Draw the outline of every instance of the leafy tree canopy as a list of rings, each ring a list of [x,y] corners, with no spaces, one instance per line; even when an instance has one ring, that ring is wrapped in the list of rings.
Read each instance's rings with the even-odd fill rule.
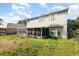
[[[26,25],[27,24],[26,20],[20,20],[19,19],[18,24],[25,24]]]
[[[68,19],[67,25],[68,29],[67,27],[68,31],[68,37],[70,38],[76,36],[74,35],[79,35],[78,33],[79,29],[79,24],[78,17],[76,20],[72,20]]]

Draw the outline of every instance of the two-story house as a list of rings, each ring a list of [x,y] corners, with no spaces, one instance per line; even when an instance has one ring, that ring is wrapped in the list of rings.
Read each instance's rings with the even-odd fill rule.
[[[24,35],[28,34],[26,32],[27,28],[26,25],[22,24],[19,24],[9,23],[5,25],[0,25],[0,35],[11,34],[15,34]]]
[[[27,35],[33,37],[46,37],[51,36],[58,37],[67,38],[67,20],[68,8],[62,10],[46,13],[48,14],[43,14],[43,15],[31,18],[30,17],[27,21]]]

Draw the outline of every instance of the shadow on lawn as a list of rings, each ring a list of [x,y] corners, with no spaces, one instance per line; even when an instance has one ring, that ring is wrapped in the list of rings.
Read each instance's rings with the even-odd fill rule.
[[[60,37],[54,37],[48,36],[50,37],[45,37],[42,39],[51,39],[56,40],[63,39]]]

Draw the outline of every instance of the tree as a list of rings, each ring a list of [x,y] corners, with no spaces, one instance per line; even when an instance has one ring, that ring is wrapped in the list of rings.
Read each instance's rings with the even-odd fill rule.
[[[79,34],[77,33],[79,28],[79,22],[76,18],[76,20],[71,20],[69,19],[67,23],[67,28],[68,26],[67,30],[68,28],[68,33],[67,33],[69,38],[71,38]]]
[[[25,24],[26,25],[27,24],[26,20],[20,20],[19,19],[18,24]]]
[[[19,19],[18,24],[22,24],[22,21],[20,20]]]
[[[73,21],[69,19],[67,22],[67,29],[68,33],[67,31],[68,38],[70,38],[74,36],[74,31],[73,33],[74,26],[73,25]]]
[[[78,28],[75,32],[76,35],[79,35],[79,30]]]
[[[3,23],[3,19],[0,18],[0,25]]]

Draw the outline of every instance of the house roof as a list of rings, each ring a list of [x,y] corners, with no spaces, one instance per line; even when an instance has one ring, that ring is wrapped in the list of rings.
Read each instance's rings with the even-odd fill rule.
[[[64,27],[62,25],[58,24],[53,24],[49,25],[49,27]]]
[[[42,14],[42,15],[30,18],[27,19],[27,21],[36,19],[40,17],[41,17],[52,14],[63,12],[68,10],[70,8],[66,8],[61,10],[56,11],[52,11],[45,14]]]
[[[7,28],[7,25],[2,25],[4,24],[0,25],[0,28]]]

